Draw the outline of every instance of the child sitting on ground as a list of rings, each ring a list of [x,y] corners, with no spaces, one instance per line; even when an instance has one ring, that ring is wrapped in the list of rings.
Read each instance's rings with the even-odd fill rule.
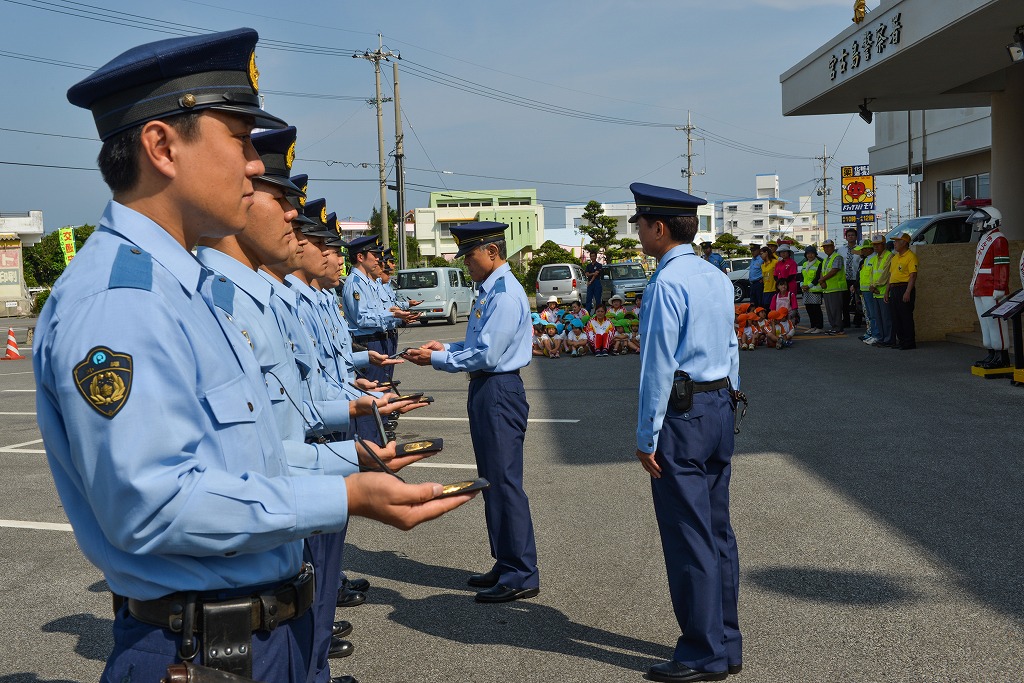
[[[532,356],[542,356],[546,355],[543,343],[544,326],[537,313],[534,313],[535,318],[532,330]]]
[[[569,329],[566,339],[565,348],[570,351],[570,356],[579,357],[586,355],[588,348],[588,341],[586,335],[583,330],[583,324],[581,320],[575,319]]]
[[[628,328],[628,323],[622,318],[617,318],[614,323],[614,333],[612,341],[612,355],[618,355],[625,354],[629,337]]]
[[[542,341],[546,355],[550,358],[559,358],[560,354],[562,338],[558,334],[555,323],[548,323],[545,329],[545,333],[542,337]]]
[[[606,316],[606,309],[604,305],[599,305],[595,307],[595,315],[588,321],[586,329],[591,352],[597,357],[607,356],[611,341],[612,323]]]
[[[767,340],[767,334],[771,328],[771,324],[768,318],[768,311],[762,307],[758,307],[754,313],[754,319],[752,320],[753,336],[753,346],[762,346],[766,344]]]
[[[630,333],[627,342],[627,346],[628,352],[640,354],[640,343],[639,320],[633,319],[629,321],[630,327]]]
[[[792,346],[793,342],[792,340],[796,332],[796,326],[792,318],[792,312],[785,308],[781,308],[777,311],[781,314],[778,323],[779,331],[777,335],[784,347]]]
[[[778,310],[784,308],[789,312],[788,314],[795,326],[799,321],[799,317],[797,309],[796,291],[790,292],[788,282],[784,281],[778,281],[776,294],[772,298],[770,307],[772,311]]]

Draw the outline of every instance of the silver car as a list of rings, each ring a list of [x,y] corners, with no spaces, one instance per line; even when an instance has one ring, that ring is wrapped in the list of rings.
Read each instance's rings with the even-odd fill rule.
[[[548,264],[541,267],[535,283],[536,303],[537,310],[547,306],[549,297],[555,296],[559,304],[569,304],[576,301],[583,302],[585,297],[587,279],[581,266],[573,263],[563,263],[559,264]]]
[[[641,264],[632,262],[610,264],[604,267],[602,279],[603,288],[602,295],[606,303],[614,294],[623,297],[624,304],[631,305],[634,301],[636,296],[643,293],[649,281],[649,277]]]
[[[399,270],[397,274],[396,289],[399,295],[408,300],[415,300],[424,302],[410,309],[415,312],[421,312],[420,323],[427,324],[432,320],[445,320],[450,324],[455,324],[460,316],[469,316],[472,306],[474,290],[462,270],[458,268],[426,268]]]

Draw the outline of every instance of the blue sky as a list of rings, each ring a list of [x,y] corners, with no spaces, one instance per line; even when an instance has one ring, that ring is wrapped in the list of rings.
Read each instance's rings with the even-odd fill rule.
[[[714,202],[753,195],[754,174],[778,172],[785,199],[813,193],[823,144],[836,155],[836,165],[866,163],[874,131],[854,115],[783,118],[779,75],[849,25],[853,0],[553,0],[512,3],[418,2],[364,3],[317,0],[291,2],[208,0],[108,0],[103,6],[68,0],[0,0],[0,82],[4,96],[0,128],[68,136],[39,135],[0,130],[0,161],[91,168],[99,148],[90,114],[67,103],[64,92],[90,71],[28,60],[40,58],[96,68],[132,45],[170,37],[137,24],[195,32],[251,26],[266,40],[337,48],[339,55],[323,55],[257,47],[261,90],[329,95],[341,100],[266,94],[266,108],[299,128],[297,171],[309,174],[311,195],[327,197],[329,209],[364,221],[379,201],[374,165],[377,161],[375,112],[364,100],[374,96],[373,66],[347,52],[375,48],[380,31],[386,47],[399,51],[409,207],[426,205],[429,189],[536,188],[546,211],[548,230],[563,226],[565,203],[627,200],[633,180],[685,188],[685,134],[674,130],[691,110],[694,124],[709,133],[695,144],[695,166],[707,173],[694,179],[694,192]],[[47,231],[68,224],[95,223],[109,195],[97,172],[0,164],[0,212],[43,210]],[[568,117],[499,101],[497,90],[518,102],[530,100],[578,113]],[[896,178],[880,178],[880,208],[894,206]],[[386,145],[393,149],[394,113],[385,109]],[[663,125],[623,125],[591,120],[595,116]],[[834,191],[829,223],[839,224]],[[385,89],[390,96],[391,67],[385,66]],[[444,86],[435,80],[455,81],[459,88]]]

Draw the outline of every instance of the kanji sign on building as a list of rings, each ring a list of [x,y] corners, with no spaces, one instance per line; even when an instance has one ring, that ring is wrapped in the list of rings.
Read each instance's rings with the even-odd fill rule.
[[[59,230],[61,246],[66,266],[74,258],[76,251],[74,236],[74,227],[63,227]]]
[[[842,166],[842,212],[852,212],[875,211],[875,192],[874,177],[870,174],[867,164],[857,166]]]

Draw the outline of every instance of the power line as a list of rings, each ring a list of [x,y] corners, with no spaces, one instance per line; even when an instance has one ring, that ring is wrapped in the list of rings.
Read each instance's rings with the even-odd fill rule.
[[[95,142],[100,142],[97,138],[50,133],[17,129],[0,127],[0,131],[13,132],[18,133],[61,138],[83,140]]]
[[[28,167],[48,168],[53,169],[71,170],[90,171],[98,172],[99,168],[79,167],[42,164],[22,162],[4,161],[0,161],[0,164],[5,165]]]

